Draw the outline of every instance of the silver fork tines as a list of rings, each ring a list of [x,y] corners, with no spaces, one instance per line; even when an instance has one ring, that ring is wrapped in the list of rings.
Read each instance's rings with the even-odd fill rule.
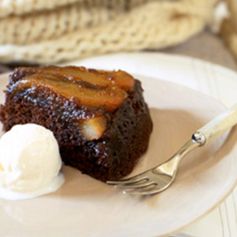
[[[155,194],[164,190],[169,184],[173,178],[172,176],[162,173],[156,168],[149,170],[145,172],[127,179],[124,179],[120,181],[108,181],[107,183],[111,185],[115,185],[119,188],[123,190],[123,193],[128,193],[136,195],[150,195]]]
[[[196,147],[201,145],[192,139],[186,143],[177,153],[166,162],[158,166],[148,170],[142,173],[132,177],[118,181],[107,181],[107,184],[114,185],[123,190],[123,193],[127,193],[137,195],[152,195],[163,191],[169,187],[172,183],[175,178],[177,170],[178,165],[182,157],[190,151]]]

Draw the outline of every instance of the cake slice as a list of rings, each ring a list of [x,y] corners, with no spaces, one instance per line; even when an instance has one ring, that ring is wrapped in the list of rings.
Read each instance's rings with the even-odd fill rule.
[[[10,76],[10,80],[6,92],[6,99],[5,104],[0,107],[0,118],[6,131],[16,124],[35,123],[52,130],[59,144],[61,155],[65,165],[69,165],[78,169],[82,172],[102,181],[119,179],[131,172],[140,156],[147,150],[150,134],[152,130],[152,123],[148,108],[142,95],[143,91],[140,82],[124,71],[107,71],[88,69],[81,67],[60,67],[51,66],[47,67],[40,67],[18,68]]]

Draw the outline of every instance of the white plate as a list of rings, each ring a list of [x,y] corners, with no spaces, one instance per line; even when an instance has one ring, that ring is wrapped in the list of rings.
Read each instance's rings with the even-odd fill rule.
[[[159,195],[145,199],[140,199],[123,195],[114,189],[75,170],[70,168],[65,168],[66,184],[56,193],[33,200],[13,202],[0,200],[0,220],[1,224],[0,236],[22,237],[35,236],[108,236],[160,236],[175,231],[195,220],[219,203],[233,188],[237,179],[237,162],[236,158],[237,150],[235,143],[237,136],[236,129],[222,147],[218,149],[223,142],[224,138],[205,149],[190,156],[183,162],[177,179],[172,187]],[[152,117],[155,125],[148,151],[134,171],[136,173],[162,161],[166,159],[181,145],[186,141],[194,130],[224,110],[224,106],[215,100],[184,87],[144,76],[140,76],[145,90],[145,97],[151,108]],[[1,77],[1,85],[3,89],[4,81]]]

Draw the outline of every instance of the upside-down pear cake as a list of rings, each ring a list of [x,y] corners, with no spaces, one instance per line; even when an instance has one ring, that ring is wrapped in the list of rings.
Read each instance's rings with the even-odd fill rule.
[[[130,173],[134,167],[139,157],[147,150],[150,134],[152,130],[152,123],[148,108],[142,95],[143,91],[140,82],[124,71],[104,71],[71,66],[65,67],[47,66],[49,67],[33,67],[17,68],[10,76],[10,80],[6,90],[6,99],[5,104],[0,107],[0,118],[6,131],[17,124],[34,123],[41,125],[51,130],[54,134],[59,144],[61,155],[65,165],[69,165],[78,169],[82,172],[102,181],[111,180],[116,180]]]

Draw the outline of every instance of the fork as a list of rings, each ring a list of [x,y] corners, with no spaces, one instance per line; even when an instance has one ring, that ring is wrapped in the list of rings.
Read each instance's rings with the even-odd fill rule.
[[[182,159],[189,153],[195,149],[203,146],[212,140],[218,137],[231,128],[237,123],[237,104],[232,108],[221,114],[199,129],[194,132],[189,140],[170,158],[165,162],[159,165],[145,171],[139,174],[129,178],[116,181],[107,181],[107,184],[114,185],[123,190],[123,193],[127,193],[139,195],[153,195],[161,192],[167,189],[175,180],[179,165]]]

